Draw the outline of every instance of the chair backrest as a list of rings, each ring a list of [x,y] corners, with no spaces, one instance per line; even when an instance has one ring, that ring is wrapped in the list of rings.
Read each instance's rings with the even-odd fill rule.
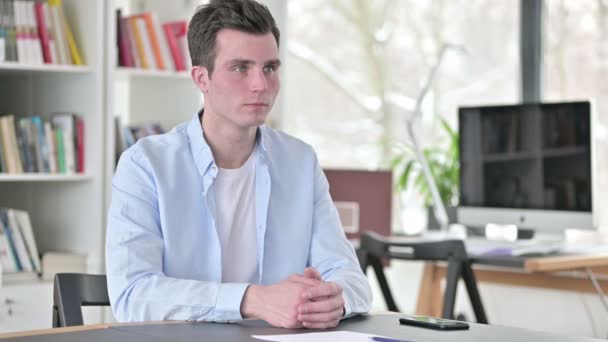
[[[83,325],[82,306],[109,306],[110,304],[107,287],[106,275],[100,275],[76,273],[60,273],[55,275],[54,284],[53,327],[62,327]]]
[[[366,232],[361,236],[360,248],[365,252],[379,258],[386,257],[397,257],[401,259],[405,259],[434,261],[439,260],[448,261],[452,258],[459,261],[466,261],[468,257],[463,240],[424,240],[407,242],[403,241],[396,242],[373,232]],[[409,256],[401,252],[393,253],[388,249],[391,247],[406,247],[412,250]]]

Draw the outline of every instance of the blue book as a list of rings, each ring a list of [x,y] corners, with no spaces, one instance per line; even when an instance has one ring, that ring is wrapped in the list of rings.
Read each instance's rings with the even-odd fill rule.
[[[15,242],[13,235],[13,232],[10,226],[7,213],[7,209],[3,208],[0,208],[0,223],[3,226],[5,234],[8,240],[9,244],[10,253],[16,267],[17,271],[23,271],[23,268],[18,257]]]

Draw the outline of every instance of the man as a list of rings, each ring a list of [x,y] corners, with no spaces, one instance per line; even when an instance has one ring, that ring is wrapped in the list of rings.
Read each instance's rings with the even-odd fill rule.
[[[122,155],[113,180],[112,204],[109,212],[106,252],[108,288],[114,314],[119,321],[168,320],[235,321],[245,318],[263,319],[275,327],[334,328],[343,317],[368,311],[371,304],[371,291],[357,261],[353,248],[346,239],[328,191],[328,184],[311,147],[300,141],[263,125],[279,90],[279,31],[272,16],[266,7],[252,0],[213,1],[197,10],[189,25],[188,41],[193,67],[190,75],[204,96],[204,110],[166,134],[142,139]]]

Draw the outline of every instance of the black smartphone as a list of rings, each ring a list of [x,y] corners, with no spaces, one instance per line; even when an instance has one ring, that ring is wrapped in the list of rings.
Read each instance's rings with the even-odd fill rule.
[[[407,316],[399,319],[400,324],[416,326],[425,328],[429,328],[439,330],[463,330],[469,328],[469,324],[465,322],[424,316]]]

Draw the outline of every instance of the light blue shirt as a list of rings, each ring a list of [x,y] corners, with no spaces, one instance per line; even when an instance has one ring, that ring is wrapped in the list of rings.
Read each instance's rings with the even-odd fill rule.
[[[106,245],[106,260],[109,297],[115,317],[121,321],[174,320],[216,321],[221,322],[241,320],[240,305],[248,283],[221,283],[222,267],[231,267],[222,263],[220,242],[212,213],[210,189],[218,172],[211,150],[204,138],[199,116],[195,115],[191,121],[181,124],[166,134],[144,138],[122,154],[112,184],[112,202],[109,210]],[[275,284],[295,273],[302,273],[305,267],[315,267],[325,280],[335,282],[342,286],[346,315],[368,312],[371,306],[371,290],[358,262],[353,248],[346,238],[330,195],[327,181],[312,148],[301,141],[263,125],[258,129],[256,146],[255,213],[257,241],[253,242],[258,250],[259,284]]]

